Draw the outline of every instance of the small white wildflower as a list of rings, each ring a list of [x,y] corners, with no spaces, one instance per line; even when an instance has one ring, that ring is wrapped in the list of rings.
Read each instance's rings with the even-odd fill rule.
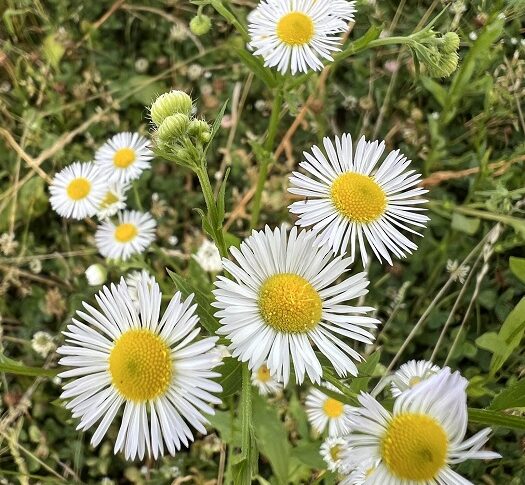
[[[322,444],[320,449],[320,453],[323,459],[327,465],[327,469],[332,472],[343,472],[342,468],[341,451],[344,447],[346,443],[344,439],[340,437],[329,437]]]
[[[147,71],[149,66],[149,61],[145,58],[140,58],[136,60],[135,65],[135,70],[139,73],[143,73]]]
[[[208,272],[214,273],[218,272],[222,270],[222,262],[220,254],[217,248],[214,243],[208,240],[204,240],[202,244],[195,255],[191,255],[203,269]]]
[[[125,279],[128,289],[131,298],[134,303],[138,303],[137,286],[141,280],[143,275],[148,279],[149,286],[155,284],[155,279],[149,272],[145,270],[139,271],[133,271],[126,275]]]
[[[89,285],[92,286],[98,286],[104,284],[106,280],[107,276],[107,270],[103,265],[99,264],[93,264],[88,267],[85,272],[85,275]]]
[[[16,250],[19,242],[15,241],[15,236],[13,232],[8,233],[3,233],[0,237],[0,251],[6,256],[13,254]]]
[[[188,37],[188,29],[182,24],[177,24],[173,25],[170,31],[170,36],[171,40],[181,42],[187,39]]]
[[[168,238],[168,242],[171,246],[175,246],[177,245],[179,241],[177,237],[173,235]]]
[[[470,266],[466,265],[462,265],[460,266],[457,260],[453,260],[449,259],[447,262],[446,270],[451,276],[453,281],[458,281],[463,284],[470,270]]]
[[[56,349],[56,345],[53,341],[53,337],[48,333],[44,331],[39,331],[34,334],[31,342],[32,346],[32,349],[40,355],[45,358],[52,352]]]
[[[192,64],[188,67],[187,71],[187,75],[188,79],[194,81],[198,79],[202,76],[204,71],[203,67],[198,64]]]
[[[473,41],[477,40],[478,36],[476,32],[472,31],[471,33],[470,31],[469,38],[472,42]]]

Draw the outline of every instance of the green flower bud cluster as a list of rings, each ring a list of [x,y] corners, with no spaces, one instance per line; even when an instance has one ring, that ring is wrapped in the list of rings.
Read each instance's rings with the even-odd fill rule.
[[[458,51],[460,44],[460,38],[455,32],[449,32],[439,38],[435,31],[429,30],[424,33],[424,37],[419,38],[419,34],[414,35],[413,39],[415,42],[411,45],[418,59],[426,68],[428,75],[432,77],[441,78],[449,77],[457,68],[459,60]]]

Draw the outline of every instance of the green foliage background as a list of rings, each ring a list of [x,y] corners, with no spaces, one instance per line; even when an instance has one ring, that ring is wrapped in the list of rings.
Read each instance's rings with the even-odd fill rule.
[[[390,267],[373,262],[370,269],[371,288],[366,303],[378,309],[378,317],[388,324],[379,337],[380,363],[369,371],[380,377],[428,305],[448,281],[447,260],[462,261],[498,223],[501,230],[484,255],[480,248],[469,262],[473,274],[464,285],[452,281],[400,359],[429,358],[448,318],[450,324],[434,359],[437,364],[447,363],[470,379],[469,406],[521,415],[525,409],[523,381],[525,362],[521,340],[525,326],[525,291],[523,197],[525,191],[524,48],[523,0],[407,1],[358,2],[357,22],[349,39],[357,39],[372,26],[381,26],[391,35],[408,35],[446,7],[435,28],[441,31],[457,31],[462,40],[460,68],[449,80],[432,80],[417,68],[407,48],[387,47],[362,52],[341,63],[320,87],[316,75],[285,95],[285,110],[277,138],[278,143],[312,94],[309,111],[282,155],[273,165],[263,195],[262,223],[292,222],[286,208],[292,198],[284,191],[290,171],[296,167],[302,152],[326,136],[347,132],[385,139],[389,148],[399,148],[428,179],[431,222],[416,254]],[[204,11],[214,19],[211,33],[201,38],[190,36],[187,27],[197,8],[185,0],[108,2],[3,0],[0,31],[0,234],[14,232],[18,248],[0,255],[0,307],[3,354],[28,366],[55,368],[56,355],[44,360],[31,349],[31,337],[39,330],[49,331],[61,343],[60,333],[82,301],[91,300],[96,289],[86,285],[84,268],[100,260],[93,245],[94,228],[84,222],[64,222],[49,208],[46,178],[74,160],[90,160],[96,148],[117,131],[149,131],[145,107],[158,94],[175,87],[193,94],[198,112],[213,121],[223,102],[229,100],[225,118],[208,158],[210,175],[220,179],[228,166],[231,170],[226,191],[226,219],[237,206],[258,176],[254,153],[265,132],[271,107],[270,92],[257,77],[252,76],[234,49],[244,49],[242,39],[208,6]],[[215,483],[223,457],[239,443],[238,422],[234,420],[240,376],[239,365],[228,359],[223,370],[224,406],[212,420],[211,435],[198,437],[191,449],[155,463],[127,463],[111,451],[118,427],[112,427],[103,445],[92,450],[88,436],[75,431],[75,424],[58,399],[60,386],[51,378],[6,373],[1,376],[0,477],[8,483],[100,483],[106,477],[117,483],[184,483]],[[135,185],[130,205],[151,210],[159,224],[157,241],[146,258],[167,296],[176,290],[164,268],[179,274],[178,287],[198,288],[202,301],[208,300],[213,281],[189,256],[201,242],[200,219],[193,209],[205,205],[196,180],[189,171],[158,159]],[[260,453],[258,483],[335,483],[317,453],[321,440],[310,432],[301,402],[308,388],[292,388],[269,404],[254,395],[254,429]],[[456,468],[477,484],[525,484],[523,432],[500,425],[489,445],[504,457],[491,463],[468,462]],[[229,225],[228,244],[235,244],[249,232],[249,206]],[[255,1],[226,2],[244,19]],[[110,267],[110,279],[116,281],[128,268]],[[147,262],[135,260],[129,266],[139,268]],[[213,326],[212,315],[202,317]]]

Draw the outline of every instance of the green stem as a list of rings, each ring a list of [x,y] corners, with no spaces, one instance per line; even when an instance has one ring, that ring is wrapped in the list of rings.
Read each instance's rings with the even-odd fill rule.
[[[133,189],[135,201],[139,210],[143,212],[143,208],[138,191],[137,185],[135,182],[133,185]]]
[[[205,165],[195,170],[198,177],[208,212],[209,220],[214,222],[218,221],[218,210],[212,186]],[[217,247],[222,257],[227,257],[228,252],[222,227],[214,227],[212,236]]]
[[[245,460],[249,457],[251,444],[251,430],[252,410],[251,387],[250,371],[247,363],[242,363],[242,379],[241,402],[242,425],[241,429],[242,431],[241,444],[242,456]],[[251,464],[247,465],[251,467]]]
[[[250,227],[253,230],[257,225],[260,213],[262,194],[268,174],[271,157],[265,155],[263,159],[260,161],[260,165],[256,190],[252,204],[252,213]],[[273,102],[271,116],[269,122],[267,137],[263,146],[265,152],[272,152],[279,124],[283,94],[281,89],[279,89],[276,94]]]
[[[218,13],[230,23],[234,26],[238,33],[242,36],[244,41],[249,42],[250,38],[246,29],[236,17],[232,12],[223,5],[222,0],[212,0],[211,5]]]

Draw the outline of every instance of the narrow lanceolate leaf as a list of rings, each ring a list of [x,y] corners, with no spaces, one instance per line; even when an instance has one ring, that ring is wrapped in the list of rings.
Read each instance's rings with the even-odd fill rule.
[[[57,370],[32,367],[26,366],[16,361],[11,359],[0,353],[0,372],[4,372],[14,374],[27,376],[44,377],[55,377],[58,372]]]
[[[494,427],[502,427],[523,430],[525,430],[525,418],[523,417],[508,415],[497,411],[482,409],[475,409],[469,408],[468,410],[469,422],[481,424]]]
[[[212,297],[211,294],[207,294],[200,289],[196,287],[187,279],[167,269],[169,275],[177,288],[182,294],[185,299],[192,293],[195,295],[194,300],[198,305],[197,310],[201,323],[210,334],[214,335],[219,326],[219,324],[213,314],[213,310],[211,306]]]
[[[523,379],[511,385],[498,394],[493,400],[490,406],[490,410],[500,410],[521,407],[525,407],[525,379]]]

